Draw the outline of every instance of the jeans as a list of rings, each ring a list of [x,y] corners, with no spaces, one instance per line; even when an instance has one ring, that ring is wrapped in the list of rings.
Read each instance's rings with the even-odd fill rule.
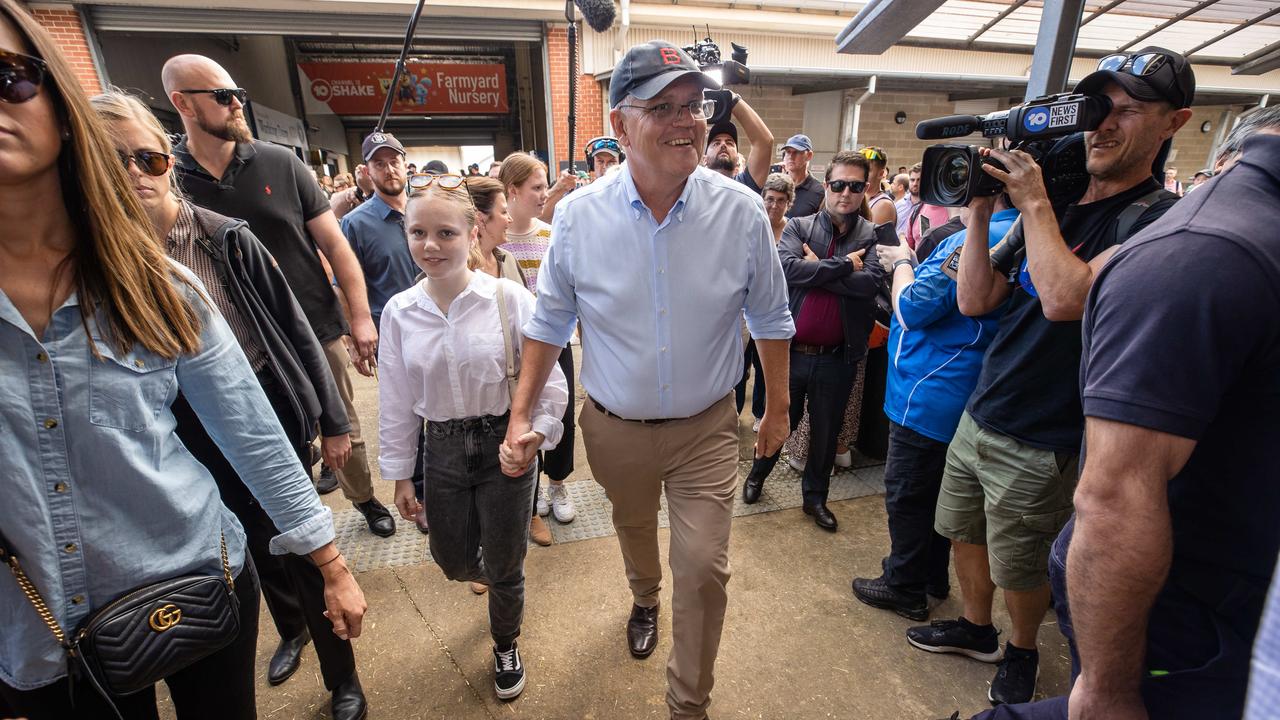
[[[504,475],[499,468],[498,448],[505,437],[509,416],[486,416],[427,423],[425,450],[425,511],[431,531],[428,537],[432,557],[449,579],[457,581],[483,581],[489,585],[488,598],[491,634],[496,645],[506,647],[520,635],[524,603],[524,564],[537,470],[531,467],[520,479]]]
[[[803,499],[806,507],[826,502],[829,489],[830,474],[833,467],[837,437],[843,420],[845,408],[856,377],[857,363],[847,363],[843,352],[819,355],[792,352],[790,356],[789,390],[790,394],[789,422],[793,432],[803,416],[807,397],[811,429],[811,441],[802,480]],[[750,476],[764,478],[771,473],[780,456],[780,451],[774,455],[755,459]]]
[[[231,644],[191,665],[164,678],[179,720],[252,720],[256,718],[255,687],[255,659],[259,614],[259,586],[251,557],[246,556],[244,566],[234,580],[236,597],[239,603],[239,634]],[[25,717],[31,720],[50,720],[115,718],[104,701],[87,682],[73,683],[66,677],[30,691],[17,690],[0,681],[0,717]],[[155,686],[132,694],[112,698],[124,720],[159,720]]]
[[[915,599],[924,600],[926,591],[937,597],[947,596],[949,589],[949,541],[934,531],[934,514],[949,446],[901,425],[890,421],[888,453],[884,475],[885,501],[891,545],[890,555],[883,560],[884,577],[887,583],[900,592]]]
[[[752,399],[752,415],[757,420],[762,419],[765,409],[766,396],[764,376],[760,356],[753,339],[748,339],[744,352],[744,367],[742,379],[735,387],[735,399],[737,411],[740,415],[745,405],[745,398],[748,379],[750,373],[754,368],[755,376]]]

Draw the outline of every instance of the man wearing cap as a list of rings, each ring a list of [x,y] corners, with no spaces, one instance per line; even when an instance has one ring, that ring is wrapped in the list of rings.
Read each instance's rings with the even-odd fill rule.
[[[1164,143],[1190,118],[1195,79],[1184,57],[1158,47],[1103,58],[1099,70],[1078,83],[1075,92],[1108,97],[1113,108],[1096,130],[1085,134],[1086,164],[1091,180],[1082,198],[1057,218],[1047,197],[1040,168],[1025,152],[983,149],[983,154],[1001,161],[1007,172],[983,164],[986,172],[1006,185],[1008,195],[1020,211],[1027,259],[1008,277],[991,267],[987,238],[995,197],[974,199],[959,266],[956,300],[962,313],[972,317],[1007,308],[949,449],[935,517],[935,530],[952,540],[957,575],[964,597],[961,618],[908,629],[908,642],[922,650],[963,654],[999,666],[988,695],[993,703],[1021,703],[1033,697],[1038,667],[1037,632],[1050,602],[1050,547],[1071,514],[1084,422],[1079,386],[1084,304],[1092,283],[1119,244],[1161,216],[1176,201],[1153,176],[1153,164]],[[1002,589],[1012,623],[1003,654],[990,614],[996,586]]]
[[[790,218],[795,217],[804,217],[815,214],[822,206],[825,195],[825,189],[822,183],[810,175],[810,162],[813,156],[812,143],[808,136],[803,134],[797,134],[790,137],[782,148],[783,162],[783,170],[791,179],[795,186],[795,199],[786,216]]]
[[[707,96],[730,105],[731,114],[720,107],[719,114],[725,118],[710,128],[702,164],[713,170],[742,183],[757,193],[761,193],[773,158],[774,138],[764,122],[749,104],[736,93],[725,89]],[[734,119],[744,127],[751,150],[746,168],[739,172],[738,131]]]
[[[605,176],[609,169],[621,163],[625,158],[617,139],[611,136],[601,136],[588,141],[584,149],[587,164],[593,182]]]
[[[715,113],[702,92],[718,88],[683,50],[662,40],[631,47],[612,72],[610,125],[628,157],[622,169],[572,194],[560,205],[542,273],[536,312],[524,327],[521,379],[512,407],[509,433],[500,451],[504,472],[517,477],[535,457],[537,435],[530,432],[529,409],[580,319],[583,355],[582,383],[589,396],[579,419],[587,455],[596,479],[612,502],[613,519],[634,601],[625,631],[631,655],[645,659],[656,648],[661,580],[658,535],[659,500],[665,488],[669,514],[673,644],[667,668],[669,716],[676,720],[706,719],[727,599],[729,534],[737,482],[738,422],[732,391],[742,372],[742,312],[762,357],[768,399],[755,454],[776,454],[786,436],[788,340],[794,332],[783,273],[760,195],[700,165],[707,117]]]

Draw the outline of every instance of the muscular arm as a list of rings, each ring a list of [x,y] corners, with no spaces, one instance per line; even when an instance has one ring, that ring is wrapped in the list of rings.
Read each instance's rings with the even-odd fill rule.
[[[744,99],[740,99],[733,108],[732,117],[742,129],[750,143],[751,148],[747,168],[757,187],[763,187],[768,175],[768,171],[774,156],[774,137],[765,123]]]
[[[974,198],[970,205],[971,213],[965,241],[960,259],[957,280],[957,304],[962,314],[973,317],[984,315],[995,310],[1009,297],[1011,291],[1005,278],[991,265],[988,241],[990,220],[994,206],[994,198]]]
[[[1148,614],[1169,572],[1173,543],[1167,493],[1168,481],[1183,467],[1195,446],[1193,440],[1132,425],[1090,417],[1086,422],[1087,458],[1075,496],[1076,524],[1067,563],[1068,591],[1082,666],[1082,697],[1087,689],[1088,707],[1072,707],[1073,717],[1128,718],[1142,704],[1137,692],[1143,676]]]
[[[1026,239],[1028,269],[1040,299],[1046,319],[1053,321],[1070,321],[1082,319],[1089,290],[1097,273],[1118,247],[1111,247],[1088,262],[1077,257],[1066,244],[1059,230],[1057,219],[1047,199],[1033,203],[1022,211],[1023,227]]]

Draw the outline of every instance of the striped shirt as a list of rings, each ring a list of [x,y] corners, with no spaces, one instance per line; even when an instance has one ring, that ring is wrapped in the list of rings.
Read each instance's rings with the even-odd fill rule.
[[[165,241],[165,249],[170,258],[192,270],[205,286],[214,305],[226,320],[255,373],[260,372],[268,362],[267,354],[253,331],[249,322],[241,313],[232,300],[211,256],[197,244],[202,239],[201,230],[195,220],[191,203],[183,200],[176,221]]]
[[[518,234],[508,230],[506,234],[507,241],[501,248],[516,259],[528,289],[536,295],[539,269],[550,245],[552,227],[546,223],[535,218],[533,227],[529,232]]]

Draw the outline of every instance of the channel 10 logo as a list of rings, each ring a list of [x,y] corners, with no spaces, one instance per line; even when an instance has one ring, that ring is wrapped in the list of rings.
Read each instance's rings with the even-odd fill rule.
[[[1031,133],[1038,133],[1044,130],[1048,127],[1050,119],[1050,114],[1047,107],[1039,107],[1031,110],[1026,113],[1023,118],[1023,123],[1024,129]]]

